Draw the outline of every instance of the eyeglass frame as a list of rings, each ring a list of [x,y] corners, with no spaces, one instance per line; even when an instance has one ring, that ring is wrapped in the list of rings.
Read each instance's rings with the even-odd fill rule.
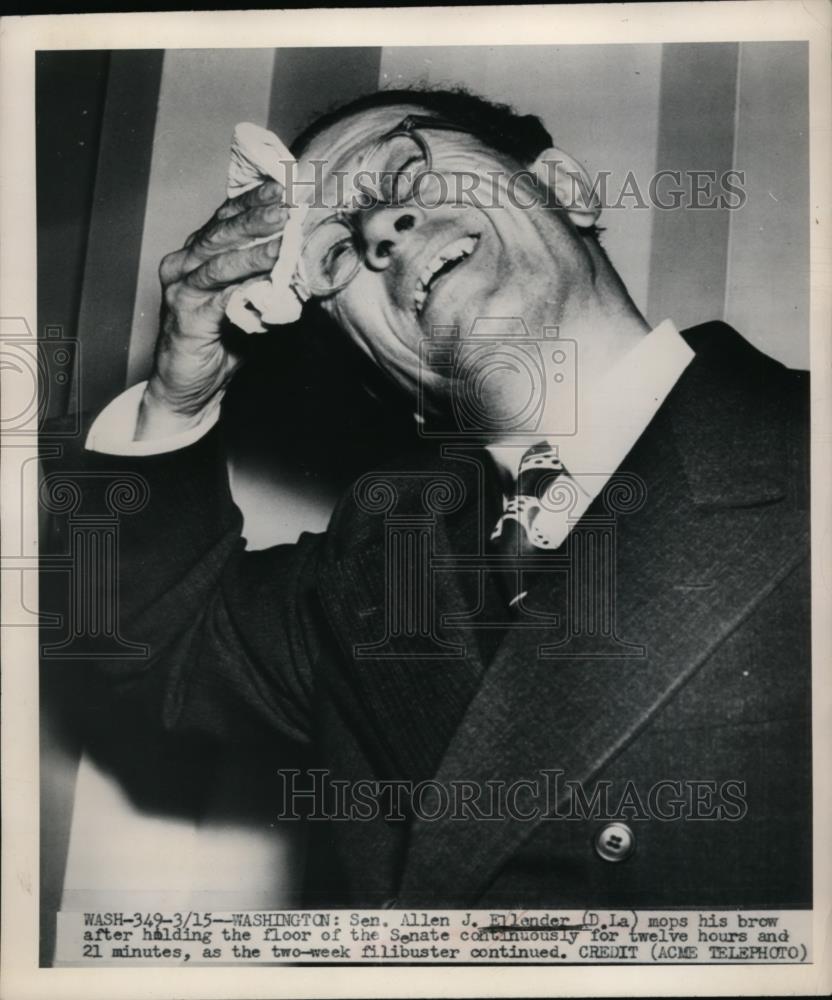
[[[360,239],[361,234],[354,220],[355,216],[366,208],[342,209],[337,210],[315,224],[303,241],[296,266],[290,284],[303,304],[313,298],[324,299],[336,294],[348,285],[354,278],[360,269],[363,255],[358,254],[355,266],[346,278],[336,286],[322,293],[315,292],[299,272],[303,258],[303,254],[313,236],[319,228],[334,221],[342,224]],[[369,162],[380,146],[401,135],[411,136],[424,152],[425,164],[419,175],[432,171],[432,158],[429,143],[419,132],[426,128],[475,134],[472,130],[458,124],[441,118],[422,115],[407,115],[397,126],[380,136],[363,159]]]

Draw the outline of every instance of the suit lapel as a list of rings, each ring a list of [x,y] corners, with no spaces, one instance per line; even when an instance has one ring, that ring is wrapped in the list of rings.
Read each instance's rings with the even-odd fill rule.
[[[645,656],[592,657],[594,645],[569,647],[574,653],[564,660],[540,656],[551,635],[526,631],[509,634],[484,677],[439,765],[435,779],[450,789],[454,782],[535,781],[545,769],[561,769],[566,779],[588,782],[643,729],[764,597],[805,557],[809,535],[804,515],[786,502],[784,420],[765,400],[782,396],[782,368],[736,344],[737,335],[709,327],[690,336],[699,354],[622,467],[646,484],[646,505],[636,513],[619,519],[615,590],[617,633],[622,641],[644,646]],[[476,900],[499,869],[532,832],[542,817],[481,822],[452,820],[450,814],[433,822],[415,821],[400,888],[402,906],[443,900],[464,906]]]

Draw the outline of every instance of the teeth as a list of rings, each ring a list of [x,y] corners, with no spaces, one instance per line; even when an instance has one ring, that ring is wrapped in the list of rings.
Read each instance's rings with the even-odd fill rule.
[[[436,272],[447,262],[464,258],[472,254],[479,238],[475,236],[465,236],[454,241],[446,246],[430,260],[417,279],[413,303],[417,314],[420,313],[427,297],[429,283]]]

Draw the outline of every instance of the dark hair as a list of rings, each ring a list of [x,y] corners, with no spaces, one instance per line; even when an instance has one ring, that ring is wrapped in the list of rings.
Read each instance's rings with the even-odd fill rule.
[[[435,89],[414,87],[386,90],[370,93],[336,107],[314,120],[297,136],[292,145],[293,152],[297,154],[326,129],[353,114],[399,104],[413,104],[480,138],[496,151],[511,157],[524,166],[530,164],[543,150],[552,145],[552,138],[539,118],[533,115],[521,115],[508,105],[494,102],[473,94],[461,87]]]

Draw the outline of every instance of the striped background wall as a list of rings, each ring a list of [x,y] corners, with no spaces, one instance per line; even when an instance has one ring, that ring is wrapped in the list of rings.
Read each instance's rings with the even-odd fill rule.
[[[807,53],[804,43],[529,47],[204,50],[41,53],[38,59],[38,327],[57,324],[82,339],[82,359],[67,391],[50,395],[50,415],[100,407],[123,387],[145,376],[151,361],[159,308],[157,262],[209,216],[222,197],[229,136],[240,119],[266,123],[289,140],[318,111],[380,85],[463,83],[475,91],[543,116],[558,145],[582,160],[591,172],[610,171],[613,186],[631,171],[644,188],[658,169],[745,170],[748,202],[740,212],[635,208],[631,199],[604,217],[606,250],[651,323],[670,315],[682,326],[724,317],[756,344],[793,367],[808,364],[808,226]],[[48,830],[42,875],[46,916],[43,961],[49,961],[49,916],[62,900],[66,908],[152,905],[246,906],[281,905],[295,888],[302,858],[290,834],[254,825],[188,821],[137,813],[119,789],[84,759],[76,769],[71,751],[45,733],[43,828]],[[239,460],[233,482],[254,547],[294,538],[302,528],[321,529],[342,482],[258,465]],[[218,798],[242,779],[230,766],[215,778]],[[292,377],[303,385],[312,370]]]

